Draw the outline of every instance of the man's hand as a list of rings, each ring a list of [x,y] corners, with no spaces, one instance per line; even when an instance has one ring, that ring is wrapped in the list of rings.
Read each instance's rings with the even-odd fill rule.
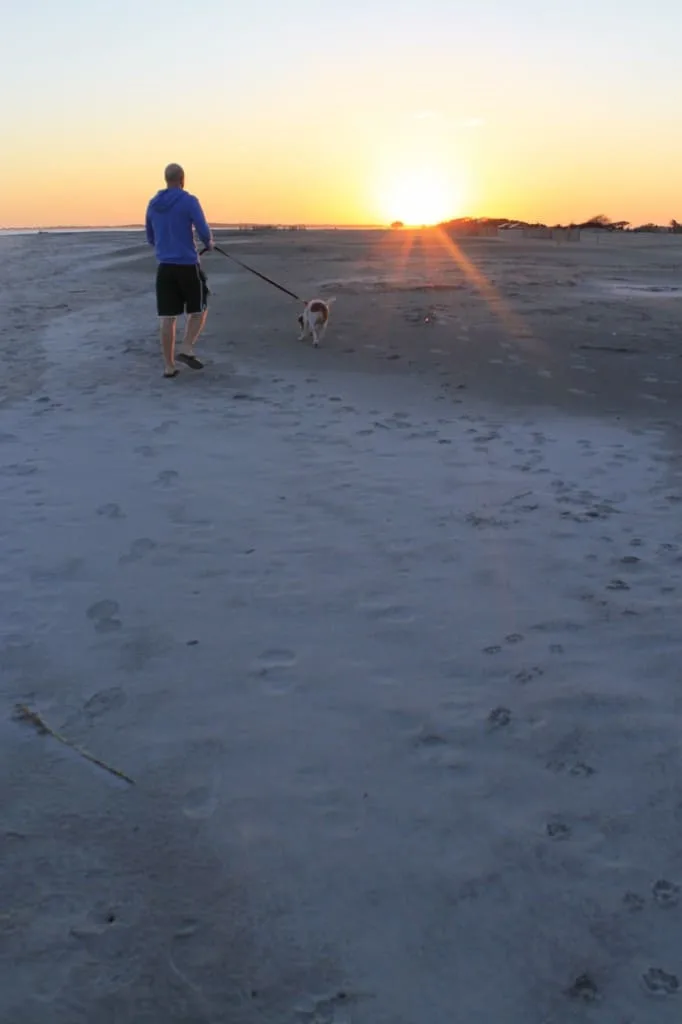
[[[207,251],[211,251],[215,248],[215,244],[212,238],[206,243],[205,244],[205,250]]]

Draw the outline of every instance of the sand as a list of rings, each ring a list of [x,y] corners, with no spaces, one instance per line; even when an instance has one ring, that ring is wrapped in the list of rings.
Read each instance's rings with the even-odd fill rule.
[[[205,259],[214,298],[202,349],[206,371],[162,380],[152,294],[153,262],[138,235],[2,237],[3,373],[0,380],[1,586],[0,1022],[6,1024],[641,1024],[678,1022],[682,1011],[681,691],[682,479],[680,435],[680,240],[587,237],[578,245],[487,240],[463,241],[459,259],[435,237],[334,232],[222,239],[225,245],[295,290],[339,297],[323,350],[296,343],[295,304],[214,254]],[[17,703],[36,710],[56,732],[134,779],[132,786],[13,716]]]

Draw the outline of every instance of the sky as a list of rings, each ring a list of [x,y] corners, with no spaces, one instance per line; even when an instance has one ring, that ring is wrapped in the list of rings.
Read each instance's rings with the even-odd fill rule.
[[[161,186],[164,164],[178,160],[211,221],[341,224],[435,221],[457,216],[501,216],[554,223],[582,220],[599,213],[634,222],[682,220],[682,0],[343,0],[250,0],[116,0],[0,0],[0,118],[4,179],[0,195],[0,227],[141,223],[148,198]]]

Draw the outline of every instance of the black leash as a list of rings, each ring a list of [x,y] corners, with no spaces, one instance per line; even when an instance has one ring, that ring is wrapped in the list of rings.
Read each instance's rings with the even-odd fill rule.
[[[294,299],[299,302],[306,303],[300,297],[285,287],[279,284],[260,272],[242,262],[218,246],[214,244],[213,249],[232,261],[238,265],[243,269],[253,274]],[[200,256],[211,250],[203,249],[200,253]]]

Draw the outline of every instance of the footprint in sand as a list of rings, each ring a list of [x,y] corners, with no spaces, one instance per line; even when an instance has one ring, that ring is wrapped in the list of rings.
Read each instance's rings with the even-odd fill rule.
[[[178,420],[170,419],[162,422],[153,428],[152,432],[160,435],[164,435],[174,426],[178,425],[179,421]]]
[[[543,669],[536,666],[534,666],[527,669],[523,669],[517,672],[514,676],[515,681],[521,684],[526,684],[543,675],[544,673]]]
[[[96,693],[85,702],[83,709],[86,715],[91,718],[95,718],[104,713],[118,710],[123,707],[127,699],[125,692],[119,687],[112,687]]]
[[[177,480],[179,476],[178,472],[174,470],[162,470],[157,477],[157,482],[164,486],[169,486]]]
[[[552,820],[546,824],[546,832],[549,838],[556,841],[569,839],[571,835],[571,829],[569,825],[559,820]]]
[[[280,668],[289,668],[295,666],[297,659],[295,653],[287,649],[268,649],[261,654],[257,660],[256,667],[262,670],[268,671]]]
[[[118,602],[110,599],[104,599],[94,603],[87,609],[86,616],[93,622],[96,632],[105,633],[116,631],[121,629],[122,624],[118,616],[120,609]]]
[[[589,777],[595,774],[595,768],[584,762],[577,762],[568,768],[568,772],[571,776],[584,778]]]
[[[119,564],[122,565],[133,563],[141,560],[144,556],[157,547],[156,542],[149,538],[138,538],[132,542],[129,552],[119,558]]]
[[[97,515],[103,517],[111,519],[120,519],[125,518],[125,515],[117,503],[109,503],[96,508]]]
[[[414,741],[415,748],[436,748],[447,744],[448,740],[443,736],[427,727],[422,727]]]
[[[679,902],[680,898],[680,888],[677,884],[664,880],[659,880],[652,886],[652,892],[654,900],[660,907],[669,908],[676,906]]]
[[[567,994],[571,999],[586,1003],[595,1003],[599,998],[599,989],[594,979],[588,973],[584,973],[577,978],[567,990]]]
[[[406,625],[413,622],[415,617],[412,611],[408,608],[385,601],[380,599],[364,601],[360,603],[359,608],[366,613],[373,619],[381,623],[385,623],[391,625]]]
[[[679,993],[680,985],[679,979],[675,974],[669,973],[660,968],[650,967],[642,976],[642,980],[645,990],[651,994],[657,996],[667,996]]]
[[[499,707],[492,710],[488,716],[488,722],[491,730],[494,730],[506,727],[510,724],[512,716],[510,709],[503,707]]]
[[[99,903],[94,906],[80,922],[70,928],[70,935],[75,938],[86,942],[97,938],[105,933],[119,922],[120,913],[118,908],[107,903]]]
[[[9,465],[5,466],[0,469],[0,475],[9,477],[13,476],[22,477],[32,475],[38,472],[38,467],[28,463],[14,463]]]
[[[308,1024],[350,1024],[351,1019],[350,1012],[351,1005],[369,996],[340,990],[326,995],[311,994],[305,996],[294,1008],[297,1019]]]
[[[460,770],[465,766],[460,752],[451,742],[449,738],[427,724],[420,727],[416,734],[412,734],[412,747],[423,762],[438,769],[455,770]]]
[[[512,645],[520,643],[524,638],[523,634],[517,633],[510,633],[505,638],[505,642]]]

